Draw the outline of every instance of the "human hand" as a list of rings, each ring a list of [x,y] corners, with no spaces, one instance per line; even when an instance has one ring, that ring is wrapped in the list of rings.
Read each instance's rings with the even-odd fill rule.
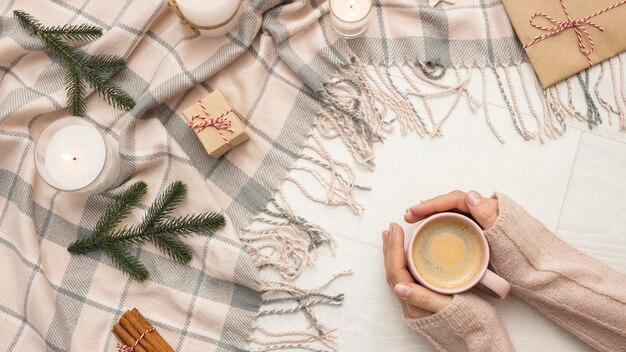
[[[422,318],[438,312],[444,309],[452,300],[451,296],[436,293],[416,283],[406,267],[404,245],[404,233],[401,227],[397,224],[391,223],[388,230],[383,231],[382,235],[383,245],[384,261],[386,272],[386,280],[390,287],[401,303],[405,318],[410,319]]]
[[[408,208],[404,217],[405,221],[409,223],[414,223],[436,213],[454,210],[470,214],[482,228],[486,230],[490,228],[494,225],[499,213],[498,200],[493,198],[485,198],[476,191],[463,192],[456,190],[447,194],[438,196],[428,200],[422,201],[421,203]]]

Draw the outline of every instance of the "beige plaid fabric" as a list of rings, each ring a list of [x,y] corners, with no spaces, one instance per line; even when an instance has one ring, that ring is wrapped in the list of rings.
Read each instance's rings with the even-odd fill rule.
[[[117,1],[77,0],[61,1],[6,0],[0,7],[0,281],[0,350],[21,351],[112,350],[117,341],[109,331],[126,308],[138,307],[177,351],[237,351],[249,349],[247,339],[261,303],[259,275],[249,256],[243,251],[237,232],[262,210],[297,157],[322,105],[316,93],[355,55],[366,62],[386,64],[432,60],[454,66],[525,61],[498,1],[468,0],[450,9],[428,7],[426,1],[404,0],[377,2],[368,35],[349,43],[337,37],[331,27],[324,1],[245,1],[241,25],[235,34],[219,38],[194,38],[161,0]],[[138,105],[129,113],[113,109],[92,92],[87,99],[87,119],[98,124],[121,149],[123,171],[113,190],[99,195],[62,193],[49,188],[36,174],[33,157],[34,144],[41,131],[51,122],[67,114],[61,67],[50,57],[39,39],[31,36],[12,18],[12,10],[25,10],[46,25],[91,23],[104,28],[104,37],[83,47],[88,53],[126,56],[129,67],[114,76],[114,82],[134,96]],[[86,235],[116,195],[136,180],[145,180],[151,189],[143,204],[149,204],[162,189],[178,178],[189,184],[190,192],[178,211],[182,213],[209,211],[225,212],[228,226],[213,236],[196,236],[183,240],[193,248],[194,259],[188,267],[174,263],[148,243],[134,252],[150,268],[151,278],[144,284],[132,282],[113,266],[108,258],[101,255],[71,256],[65,248],[74,240]],[[214,89],[221,89],[243,116],[252,139],[218,160],[209,158],[194,134],[187,126],[180,112]],[[139,211],[129,220],[135,222],[142,216]]]

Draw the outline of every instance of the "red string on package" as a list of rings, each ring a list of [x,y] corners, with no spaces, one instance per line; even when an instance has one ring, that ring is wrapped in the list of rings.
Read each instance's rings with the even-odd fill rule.
[[[563,0],[560,0],[560,4],[568,20],[562,21],[557,20],[543,12],[534,13],[530,18],[530,24],[534,27],[549,32],[537,36],[529,43],[523,46],[525,49],[535,44],[560,33],[568,29],[573,29],[577,37],[579,49],[587,59],[589,67],[593,66],[590,55],[594,50],[595,46],[591,35],[585,25],[593,26],[600,31],[604,31],[603,27],[589,20],[593,18],[617,7],[626,4],[626,0],[623,0],[583,18],[574,20],[571,18]],[[539,16],[543,17],[555,25],[551,27],[542,26],[535,24],[534,19]],[[587,48],[584,39],[588,42],[590,48]],[[582,37],[584,33],[585,38]]]
[[[118,352],[134,352],[134,351],[136,347],[145,336],[149,333],[156,330],[154,329],[156,328],[150,328],[143,332],[140,336],[135,342],[132,347],[127,345],[117,344]]]
[[[234,148],[231,144],[228,138],[223,134],[222,129],[233,133],[236,132],[230,127],[232,122],[225,116],[230,113],[236,114],[241,120],[241,116],[236,109],[232,108],[224,112],[218,117],[212,117],[208,112],[200,99],[198,102],[204,114],[205,115],[196,115],[192,116],[189,122],[188,126],[191,128],[199,128],[195,133],[199,133],[207,127],[211,126],[215,127],[222,138],[230,147],[231,149]],[[193,122],[197,119],[203,122]]]

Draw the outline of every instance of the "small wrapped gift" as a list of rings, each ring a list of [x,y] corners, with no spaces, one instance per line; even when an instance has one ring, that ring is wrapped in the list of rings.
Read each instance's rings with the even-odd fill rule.
[[[190,127],[196,132],[202,144],[207,152],[211,157],[218,158],[238,145],[248,140],[249,136],[241,120],[241,116],[236,109],[232,108],[223,94],[216,89],[215,91],[182,113],[188,121]]]
[[[504,7],[519,39],[523,45],[543,88],[547,88],[593,65],[608,59],[626,50],[626,0],[503,0]]]

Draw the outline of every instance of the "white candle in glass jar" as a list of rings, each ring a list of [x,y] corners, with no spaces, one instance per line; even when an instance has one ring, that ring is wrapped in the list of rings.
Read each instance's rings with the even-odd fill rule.
[[[230,32],[238,25],[242,8],[242,0],[175,0],[180,11],[189,23],[199,30],[201,35],[209,37],[221,36]]]
[[[367,28],[372,7],[372,0],[330,0],[331,23],[334,29],[345,38],[353,38],[362,34]]]
[[[83,118],[75,117],[66,117],[51,123],[42,133],[37,141],[35,148],[35,163],[38,173],[47,184],[59,190],[69,192],[100,192],[105,190],[113,184],[119,174],[120,166],[119,152],[113,147],[95,125]]]

